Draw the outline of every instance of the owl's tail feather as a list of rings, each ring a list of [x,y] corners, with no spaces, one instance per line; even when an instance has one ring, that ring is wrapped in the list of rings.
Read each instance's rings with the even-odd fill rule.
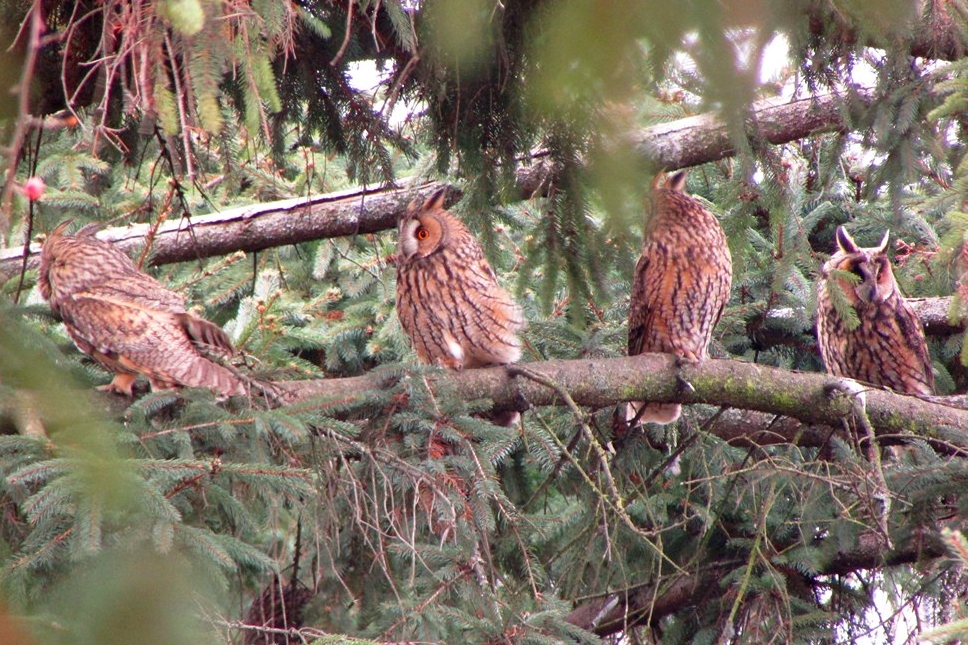
[[[178,314],[179,321],[189,338],[195,345],[205,348],[213,348],[222,353],[229,355],[235,354],[235,350],[228,336],[220,326],[187,313]]]
[[[267,405],[274,407],[285,402],[285,391],[271,382],[254,378],[237,370],[232,366],[227,366],[211,363],[212,373],[208,386],[226,396],[243,396],[253,399],[264,399]]]
[[[261,397],[271,406],[280,405],[285,397],[283,390],[269,382],[256,379],[236,370],[233,366],[220,364],[210,360],[236,356],[237,353],[229,337],[221,327],[204,319],[185,313],[178,315],[180,323],[191,341],[202,355],[202,361],[195,373],[185,385],[210,388],[225,396],[247,396],[251,398]]]
[[[627,419],[630,424],[635,420],[639,423],[671,424],[681,416],[681,405],[668,403],[650,403],[634,402],[628,404],[626,415]]]
[[[269,406],[273,407],[283,402],[283,391],[272,383],[254,378],[242,372],[231,365],[222,365],[202,356],[196,356],[191,362],[183,364],[181,368],[164,374],[162,379],[148,375],[153,390],[162,389],[176,385],[191,387],[207,388],[224,397],[247,397],[252,399],[263,398]]]

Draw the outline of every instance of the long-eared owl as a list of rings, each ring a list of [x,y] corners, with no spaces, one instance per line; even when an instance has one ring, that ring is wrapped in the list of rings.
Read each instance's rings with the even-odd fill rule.
[[[837,249],[822,268],[818,288],[817,333],[821,355],[826,369],[829,373],[891,388],[899,393],[914,394],[933,394],[934,380],[929,352],[920,320],[900,292],[886,252],[889,236],[887,231],[878,247],[859,247],[844,227],[838,227],[836,234]],[[851,325],[835,306],[831,289],[839,289],[848,307],[856,314],[856,326]]]
[[[96,227],[86,226],[74,235],[64,235],[69,220],[54,229],[43,244],[39,274],[39,290],[54,312],[63,319],[67,332],[81,351],[94,358],[114,375],[112,382],[101,388],[130,396],[138,375],[146,376],[153,390],[184,386],[210,388],[223,395],[243,395],[247,391],[245,382],[237,374],[207,357],[206,353],[228,356],[234,353],[230,340],[221,328],[188,312],[182,295],[168,289],[156,280],[138,269],[127,255],[110,243],[95,237]]]
[[[628,352],[629,356],[650,352],[670,353],[687,362],[698,362],[707,358],[713,330],[721,316],[730,294],[732,271],[731,257],[724,232],[714,216],[700,201],[684,193],[685,173],[680,172],[670,176],[660,173],[653,183],[650,214],[645,226],[641,256],[636,266],[632,288],[629,321]],[[630,419],[637,415],[642,422],[671,423],[680,416],[680,404],[648,403],[630,405],[628,412]]]
[[[522,311],[498,282],[477,241],[462,222],[443,208],[447,189],[441,189],[421,204],[413,202],[399,222],[398,230],[396,307],[401,325],[411,340],[418,357],[423,363],[435,363],[456,369],[482,367],[516,362],[521,357],[521,343],[516,333],[524,326]]]

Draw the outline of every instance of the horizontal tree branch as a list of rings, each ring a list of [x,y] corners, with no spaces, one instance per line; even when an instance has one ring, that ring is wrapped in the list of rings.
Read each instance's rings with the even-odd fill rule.
[[[663,580],[658,584],[641,585],[621,594],[615,594],[582,602],[576,606],[566,619],[573,624],[601,636],[613,635],[639,625],[654,624],[665,616],[724,594],[726,590],[721,581],[733,570],[745,562],[714,564],[698,574],[682,574]],[[895,566],[943,557],[947,551],[936,535],[916,534],[894,549],[885,550],[883,537],[873,533],[861,534],[852,549],[840,552],[817,572],[817,576],[842,575],[889,566]]]
[[[410,201],[425,199],[445,184],[437,181],[409,187],[357,189],[304,198],[295,198],[263,204],[256,204],[164,223],[153,232],[149,224],[136,224],[99,231],[98,237],[116,244],[128,253],[141,249],[150,238],[150,264],[157,265],[194,260],[241,251],[252,252],[274,247],[320,239],[366,234],[393,228]],[[19,272],[23,262],[23,248],[0,251],[0,283],[7,281]],[[31,244],[28,268],[36,267],[39,261],[40,244]],[[458,196],[456,189],[452,197]]]
[[[717,113],[709,113],[686,118],[641,130],[633,138],[633,145],[641,157],[659,167],[671,170],[698,165],[732,156],[736,153],[735,140],[731,137],[726,124]],[[845,131],[848,126],[847,109],[848,97],[840,93],[832,92],[792,100],[766,99],[753,103],[749,108],[745,126],[747,136],[751,141],[773,144],[782,144],[819,133]],[[869,107],[873,100],[873,90],[858,86],[851,93],[861,107]]]
[[[690,167],[732,156],[736,153],[735,142],[726,123],[718,113],[706,113],[638,130],[630,134],[629,139],[633,149],[646,166],[671,170]],[[790,100],[772,98],[753,102],[748,109],[745,127],[747,136],[752,141],[773,144],[783,144],[818,133],[846,131],[849,121],[846,108],[847,98],[843,93],[831,92]],[[517,184],[525,197],[546,193],[551,170],[545,162],[549,156],[548,151],[536,151],[517,172]],[[858,106],[869,107],[873,100],[873,90],[864,86],[852,89],[852,96]]]
[[[255,205],[164,223],[152,236],[150,225],[142,224],[106,229],[98,237],[118,243],[125,250],[142,247],[151,236],[151,264],[156,265],[193,260],[241,251],[249,252],[312,240],[375,232],[392,228],[411,200],[427,197],[443,184],[429,183],[408,188],[381,188],[353,190]],[[726,124],[716,114],[705,114],[640,130],[632,135],[633,147],[649,165],[672,170],[721,159],[735,152]],[[749,108],[748,135],[755,140],[782,144],[814,133],[840,130],[847,126],[843,114],[844,98],[835,92],[786,102],[771,99],[754,103]],[[518,187],[524,198],[543,193],[550,171],[546,162],[547,153],[538,151],[518,173]],[[0,284],[19,274],[23,261],[23,248],[13,248],[0,251]],[[36,266],[40,245],[34,244],[29,248],[28,269]],[[859,89],[856,93],[866,101],[870,100],[871,90]]]
[[[968,52],[968,46],[961,27],[963,20],[957,5],[945,2],[929,2],[925,0],[918,3],[918,22],[895,25],[900,29],[910,29],[910,56],[934,60],[957,61]],[[807,14],[809,27],[813,34],[830,42],[839,42],[846,46],[855,47],[859,41],[857,30],[851,28],[846,18],[836,11],[825,11],[814,9]],[[867,47],[883,49],[886,45],[871,36],[863,43]]]
[[[673,356],[662,354],[645,354],[633,357],[550,361],[517,365],[555,384],[578,404],[600,409],[626,401],[644,400],[661,402],[702,403],[790,417],[803,424],[841,428],[852,421],[854,392],[862,398],[864,410],[877,435],[886,441],[896,441],[908,433],[921,437],[943,452],[968,454],[968,410],[872,387],[861,387],[854,381],[817,373],[797,372],[732,360],[710,359],[699,365],[677,365]],[[512,376],[505,367],[450,372],[444,370],[427,378],[438,395],[459,397],[464,400],[491,399],[496,409],[525,411],[530,406],[563,405],[558,392],[526,376]],[[290,401],[316,399],[313,404],[324,408],[329,405],[351,408],[366,401],[366,392],[389,386],[386,375],[378,372],[357,377],[276,383],[284,388]],[[772,428],[761,428],[763,443],[776,443]]]

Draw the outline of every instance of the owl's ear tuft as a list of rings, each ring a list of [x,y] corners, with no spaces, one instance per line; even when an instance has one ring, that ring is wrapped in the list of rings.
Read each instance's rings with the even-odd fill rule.
[[[63,236],[69,225],[73,222],[73,218],[69,218],[59,224],[48,234],[47,239],[54,239],[52,238]]]
[[[879,245],[876,250],[880,253],[886,252],[888,245],[890,233],[889,231],[885,231],[884,235]]]
[[[90,223],[83,226],[83,227],[74,233],[75,237],[89,237],[94,238],[98,232],[103,229],[99,223]]]
[[[440,210],[444,210],[449,187],[447,186],[443,186],[433,193],[422,205],[421,210],[427,211]]]
[[[839,250],[845,253],[855,253],[859,252],[859,248],[853,239],[843,226],[838,226],[836,233],[836,240]]]
[[[666,185],[666,189],[676,192],[684,192],[687,172],[683,171],[679,171],[668,178]]]

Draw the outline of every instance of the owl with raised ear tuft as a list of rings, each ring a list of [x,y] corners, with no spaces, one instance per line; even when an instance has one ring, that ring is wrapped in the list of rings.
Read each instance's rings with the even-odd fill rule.
[[[524,325],[523,312],[499,283],[478,242],[462,222],[444,208],[446,188],[437,191],[422,203],[412,202],[398,224],[396,307],[401,325],[410,339],[420,361],[427,364],[438,364],[455,369],[485,367],[516,362],[521,358],[521,343],[517,335]]]
[[[54,312],[62,318],[69,335],[79,349],[96,360],[114,375],[112,383],[98,388],[131,396],[138,375],[146,376],[153,391],[182,386],[209,388],[225,396],[247,394],[246,382],[238,374],[210,359],[209,355],[231,356],[234,350],[228,337],[220,327],[186,311],[184,298],[137,268],[128,256],[112,244],[95,237],[96,227],[86,226],[74,235],[65,235],[70,219],[54,229],[43,244],[38,279],[39,290]]]
[[[889,233],[885,232],[880,244],[875,247],[860,247],[842,226],[836,230],[836,250],[822,268],[818,285],[817,334],[821,356],[826,370],[832,374],[890,388],[900,393],[926,395],[934,393],[934,380],[929,352],[920,320],[900,292],[887,253]]]
[[[721,317],[730,294],[732,272],[731,257],[724,232],[716,218],[699,200],[685,193],[685,172],[669,175],[659,172],[653,183],[648,219],[645,225],[641,255],[635,268],[629,314],[628,355],[632,356],[650,352],[669,353],[686,362],[697,363],[707,358],[713,330]],[[674,422],[681,413],[681,405],[666,403],[632,403],[627,412],[629,419],[662,424]]]

